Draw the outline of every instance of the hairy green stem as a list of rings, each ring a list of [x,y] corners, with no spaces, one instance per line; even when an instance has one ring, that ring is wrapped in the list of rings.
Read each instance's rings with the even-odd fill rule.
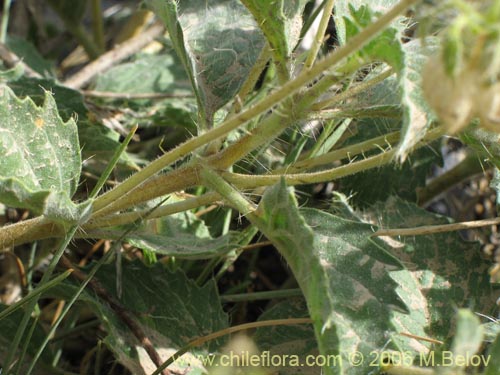
[[[394,70],[391,68],[385,70],[372,79],[364,81],[358,84],[351,87],[347,90],[332,97],[316,103],[311,106],[312,111],[318,111],[330,107],[332,107],[341,102],[351,97],[359,94],[365,92],[369,88],[379,83],[380,83],[394,74]]]
[[[293,95],[326,71],[362,47],[376,36],[402,12],[420,0],[402,0],[388,12],[350,39],[349,43],[334,51],[318,62],[310,69],[305,69],[294,79],[286,83],[282,87],[248,109],[226,120],[223,124],[185,142],[148,165],[142,170],[133,175],[115,188],[97,198],[94,204],[94,212],[99,211],[119,198],[132,192],[146,180],[172,163],[214,140],[223,136],[269,109],[283,100]]]
[[[221,172],[221,176],[227,181],[232,183],[239,188],[253,188],[261,186],[269,186],[278,183],[283,177],[288,185],[294,185],[318,183],[333,180],[374,168],[379,167],[393,161],[398,150],[395,148],[377,155],[370,157],[360,161],[354,162],[334,168],[319,172],[276,175],[260,175],[262,176],[240,174],[225,172]],[[423,141],[416,145],[415,149],[425,146],[429,142],[443,136],[443,130],[439,128],[428,132]]]
[[[240,192],[229,184],[215,171],[210,167],[204,164],[200,173],[204,185],[212,189],[233,205],[242,215],[246,216],[252,214],[257,207],[250,201],[245,198]]]
[[[214,203],[221,198],[219,194],[211,192],[198,197],[194,197],[160,207],[148,215],[147,215],[151,210],[140,210],[107,216],[93,220],[91,220],[83,225],[81,233],[76,235],[77,237],[84,236],[89,230],[113,226],[128,224],[147,217],[148,220],[167,216],[175,213],[187,211],[202,206]]]
[[[336,150],[324,154],[316,157],[299,161],[289,166],[277,169],[271,172],[270,174],[279,174],[295,172],[297,171],[310,169],[335,162],[345,158],[352,158],[360,154],[376,149],[391,147],[400,139],[400,132],[396,131],[362,142]]]

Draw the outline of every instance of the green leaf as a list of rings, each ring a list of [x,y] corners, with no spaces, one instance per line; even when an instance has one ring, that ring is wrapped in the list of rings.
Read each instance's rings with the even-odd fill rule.
[[[10,346],[23,317],[24,313],[21,309],[0,320],[0,357],[3,361],[6,357],[6,351]],[[32,357],[37,351],[45,338],[46,334],[42,326],[38,323],[37,323],[27,349],[27,354]],[[54,355],[49,346],[42,353],[40,366],[43,370],[44,367],[49,365]],[[21,367],[21,374],[27,370],[27,366],[30,364],[29,359],[25,358],[25,368]],[[8,307],[0,304],[0,311],[2,311]],[[34,322],[34,318],[31,318],[28,324],[31,326]]]
[[[256,60],[264,44],[264,39],[257,25],[245,7],[238,2],[227,0],[210,0],[203,2],[192,0],[177,2],[173,0],[147,0],[147,2],[166,25],[173,45],[188,75],[197,97],[201,122],[208,126],[212,125],[215,112],[235,96]]]
[[[56,101],[59,114],[64,121],[68,121],[73,118],[78,124],[78,136],[83,158],[88,159],[93,163],[100,161],[105,165],[111,157],[115,150],[120,145],[119,140],[120,136],[117,132],[99,124],[92,122],[89,118],[89,112],[85,105],[83,95],[78,91],[59,85],[55,80],[28,78],[24,77],[14,81],[9,82],[8,86],[15,92],[18,97],[24,97],[29,96],[37,105],[41,106],[44,100],[46,91],[52,92],[54,100]],[[129,155],[124,153],[121,159],[121,162],[131,166],[135,166]]]
[[[386,13],[391,8],[398,3],[398,0],[375,0],[368,2],[364,0],[335,0],[335,8],[334,17],[338,39],[341,45],[345,45],[348,38],[352,36],[347,30],[346,21],[353,18],[352,10],[360,9],[368,4],[369,8],[366,8],[378,13]],[[402,30],[406,27],[402,22],[401,19],[394,21],[392,25]],[[360,12],[359,15],[364,16]]]
[[[297,325],[286,325],[258,328],[253,338],[261,351],[264,352],[269,351],[269,356],[295,356],[279,367],[273,367],[272,371],[281,375],[296,374],[318,374],[322,370],[317,366],[292,366],[292,359],[297,361],[301,364],[306,363],[307,355],[318,355],[318,350],[313,327],[308,324],[301,324]],[[309,317],[306,303],[303,298],[296,298],[283,301],[278,303],[267,310],[259,317],[258,321],[263,321],[275,319],[292,318],[305,318]]]
[[[500,336],[497,335],[492,345],[489,347],[487,359],[489,362],[485,370],[484,375],[497,375],[500,371]]]
[[[146,54],[138,56],[131,62],[123,63],[112,68],[97,77],[95,84],[95,90],[100,91],[123,93],[159,93],[186,94],[190,92],[189,82],[185,73],[174,58],[169,54],[153,55]]]
[[[420,40],[413,40],[407,43],[401,43],[402,34],[406,26],[406,21],[401,17],[372,41],[365,46],[359,53],[367,61],[381,60],[389,64],[397,74],[400,97],[396,104],[402,106],[403,114],[402,132],[400,144],[398,148],[397,156],[401,161],[405,160],[409,153],[418,142],[422,140],[434,119],[432,112],[423,97],[421,86],[421,76],[422,70],[429,55],[436,50],[438,43],[436,38],[426,38],[424,43]],[[344,42],[368,25],[374,18],[374,12],[381,13],[385,12],[398,1],[390,1],[378,0],[367,6],[358,1],[351,2],[341,1],[336,3],[336,22],[340,25],[339,34],[340,40]]]
[[[481,347],[483,340],[483,329],[477,316],[469,310],[465,309],[458,310],[457,319],[457,326],[451,349],[455,357],[470,357],[478,352]]]
[[[378,244],[369,239],[372,229],[370,225],[344,219],[313,209],[298,210],[295,199],[282,182],[266,191],[257,212],[264,225],[263,232],[281,252],[294,274],[306,298],[309,311],[313,321],[320,354],[339,354],[342,358],[341,365],[323,368],[326,374],[344,373],[357,374],[365,374],[370,370],[367,362],[358,367],[350,365],[348,355],[359,350],[367,359],[372,351],[384,346],[386,340],[385,333],[393,329],[388,317],[392,308],[405,309],[395,290],[397,285],[388,273],[401,267],[401,264]]]
[[[206,259],[227,254],[229,251],[234,250],[240,247],[239,243],[242,237],[242,233],[238,232],[231,232],[217,238],[212,238],[206,225],[192,213],[188,212],[184,212],[168,216],[160,219],[150,220],[139,228],[133,231],[124,238],[127,242],[141,249],[164,255],[174,256],[180,259]],[[117,230],[107,230],[92,232],[97,236],[104,238],[119,239],[124,230],[120,228]]]
[[[123,292],[120,302],[135,319],[155,347],[164,362],[179,349],[192,340],[226,328],[228,325],[227,316],[222,310],[215,282],[210,281],[200,288],[181,272],[171,273],[158,263],[150,268],[139,262],[123,263],[122,288]],[[113,351],[120,362],[135,375],[149,375],[156,369],[146,353],[130,330],[106,302],[96,297],[94,293],[86,293],[80,298],[93,305],[95,312],[105,325],[108,335],[105,340],[106,345]],[[219,349],[224,343],[224,339],[212,340],[204,346],[195,348],[184,356],[185,361],[180,360],[168,369],[174,369],[187,375],[203,374],[203,364],[194,355],[206,355]],[[96,277],[108,292],[116,298],[116,274],[114,265],[108,265],[101,268]],[[76,288],[69,283],[65,283],[64,288],[55,287],[67,298]]]
[[[438,142],[414,151],[409,159],[400,164],[393,163],[384,165],[378,168],[368,170],[340,179],[338,190],[347,196],[351,196],[350,201],[352,205],[358,208],[364,208],[379,201],[384,201],[392,195],[396,195],[408,201],[417,202],[416,188],[425,186],[428,175],[434,165],[442,163]],[[388,109],[393,113],[393,117],[383,118],[362,118],[356,122],[355,127],[351,125],[350,129],[354,132],[341,147],[343,147],[356,144],[401,129],[401,110],[397,107],[400,100],[400,92],[396,77],[391,77],[376,85],[371,87],[353,99],[348,108],[360,108],[360,113],[364,109],[371,111],[381,109]],[[356,161],[381,152],[377,149],[372,152],[368,152],[355,158]],[[389,149],[389,145],[384,145],[385,149]]]
[[[22,59],[23,62],[32,69],[41,75],[45,77],[49,77],[54,76],[54,64],[44,58],[38,51],[34,45],[22,38],[11,35],[9,35],[6,41],[6,44],[9,49]]]
[[[368,43],[360,50],[359,55],[363,57],[367,62],[377,60],[386,62],[399,71],[404,67],[403,57],[401,51],[401,29],[392,25],[385,29],[381,34]],[[351,17],[345,19],[347,39],[357,34],[373,22],[376,18],[370,6],[362,6],[357,9],[350,5]],[[357,60],[354,55],[350,60]]]
[[[468,146],[478,152],[481,157],[490,161],[497,169],[500,168],[500,134],[475,126],[470,126],[469,128],[460,134],[460,140]],[[497,182],[495,178],[491,183],[492,186],[496,186]]]
[[[289,76],[289,68],[288,63],[292,52],[298,42],[302,25],[302,13],[308,0],[277,0],[273,1],[265,0],[242,0],[241,2],[247,7],[254,17],[262,30],[271,48],[274,60],[278,67],[278,70],[284,70]]]
[[[407,273],[397,277],[403,291],[414,298],[415,303],[409,304],[411,316],[415,316],[415,321],[422,321],[422,314],[427,321],[426,335],[444,341],[450,334],[450,323],[453,319],[457,307],[475,306],[476,311],[489,315],[495,309],[496,293],[489,281],[488,269],[490,264],[482,259],[480,249],[477,243],[463,241],[458,233],[450,232],[412,237],[404,237],[396,239],[385,238],[386,245],[391,247],[391,253],[407,266]],[[387,202],[375,204],[370,210],[370,215],[376,219],[376,224],[383,228],[407,228],[448,223],[449,219],[428,212],[414,205],[397,198],[391,198]],[[415,324],[401,322],[401,326],[406,325],[406,332],[418,334],[414,329],[422,329]],[[405,350],[412,350],[409,346]]]
[[[71,216],[77,215],[78,208],[69,200],[76,190],[80,175],[81,161],[76,123],[71,119],[64,123],[59,116],[56,104],[51,94],[46,92],[44,106],[38,108],[30,98],[22,100],[18,99],[9,87],[1,87],[0,108],[1,127],[0,132],[0,152],[3,156],[0,160],[0,198],[2,202],[10,206],[30,209],[38,213],[45,213],[54,218],[60,214],[60,219],[72,221]]]
[[[422,140],[435,118],[432,111],[424,99],[421,87],[421,74],[428,57],[437,47],[436,39],[427,38],[424,45],[420,40],[414,40],[402,45],[402,49],[404,54],[404,68],[399,71],[398,77],[401,95],[401,102],[403,109],[403,118],[402,133],[397,155],[400,160],[405,160],[408,154],[417,143]]]

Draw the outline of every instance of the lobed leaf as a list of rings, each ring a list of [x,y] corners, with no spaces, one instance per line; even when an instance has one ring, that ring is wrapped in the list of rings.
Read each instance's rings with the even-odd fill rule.
[[[30,97],[37,105],[41,106],[44,100],[46,91],[50,91],[53,95],[54,100],[56,101],[59,114],[64,121],[68,121],[73,118],[78,124],[78,136],[83,158],[94,161],[99,160],[105,163],[111,158],[114,152],[120,145],[119,141],[120,135],[114,130],[96,123],[91,120],[91,115],[85,104],[83,95],[78,91],[59,85],[56,81],[48,79],[39,79],[22,77],[22,78],[8,82],[8,86],[20,97]],[[135,164],[127,153],[124,153],[120,161],[134,167]]]
[[[405,309],[404,305],[395,292],[397,285],[388,273],[401,267],[401,264],[370,239],[371,226],[363,223],[347,220],[313,209],[298,210],[295,199],[282,182],[266,191],[258,210],[258,215],[265,224],[264,233],[278,248],[291,268],[305,296],[310,314],[313,321],[320,354],[326,355],[331,354],[342,356],[342,360],[334,365],[324,368],[326,374],[348,373],[353,374],[366,374],[369,369],[368,362],[356,367],[349,363],[349,354],[358,351],[368,358],[371,351],[384,346],[386,332],[392,330],[391,322],[387,318],[392,308]]]
[[[404,161],[415,145],[423,139],[435,118],[431,110],[423,97],[421,85],[421,74],[428,57],[436,50],[437,46],[436,40],[431,38],[427,38],[425,44],[418,40],[414,40],[402,45],[402,49],[404,56],[404,67],[399,71],[398,76],[399,84],[401,95],[401,102],[403,109],[403,116],[402,133],[397,155],[400,160]]]
[[[402,316],[396,317],[396,324],[406,327],[405,332],[420,334],[412,329],[422,329],[419,325],[424,315],[427,322],[425,329],[426,335],[441,340],[447,339],[450,335],[450,323],[454,318],[457,307],[474,306],[475,311],[488,315],[495,309],[495,291],[489,281],[488,269],[490,265],[482,258],[478,243],[464,242],[457,233],[452,232],[413,237],[407,237],[395,239],[383,238],[391,248],[391,253],[407,266],[407,274],[397,276],[402,290],[412,296],[414,302],[410,304],[410,318],[415,318],[415,324],[401,321]],[[387,202],[379,203],[372,207],[371,212],[377,219],[378,224],[383,227],[394,228],[404,228],[448,223],[448,219],[428,212],[410,203],[397,198],[391,198]]]
[[[77,207],[69,200],[76,190],[80,175],[81,161],[76,123],[71,119],[64,123],[59,116],[56,104],[51,94],[45,92],[45,101],[43,107],[37,107],[29,97],[23,100],[18,99],[9,87],[3,86],[0,90],[0,152],[3,156],[0,160],[0,200],[5,204],[15,207],[30,209],[37,213],[44,213],[53,218],[68,221],[78,220],[79,213]]]
[[[298,42],[302,25],[302,13],[308,0],[281,0],[277,1],[259,0],[242,0],[241,2],[245,5],[255,18],[259,26],[262,30],[270,46],[274,59],[280,70],[284,70],[288,76],[290,67],[288,63],[292,52]]]
[[[345,44],[350,36],[347,30],[346,21],[352,18],[351,8],[355,10],[367,5],[367,2],[363,0],[337,0],[335,3],[335,8],[334,17],[338,39],[341,45]],[[398,0],[375,0],[369,2],[369,9],[377,13],[385,13],[396,4],[398,3]],[[401,29],[406,28],[400,19],[393,23],[392,25]]]

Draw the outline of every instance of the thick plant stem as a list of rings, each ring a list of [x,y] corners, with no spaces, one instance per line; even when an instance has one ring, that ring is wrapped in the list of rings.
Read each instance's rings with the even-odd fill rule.
[[[64,232],[62,228],[56,224],[41,216],[35,218],[22,221],[0,228],[0,249],[24,243],[30,242],[37,239],[41,239],[53,237],[60,237],[64,236]]]
[[[317,63],[310,69],[305,69],[294,79],[290,81],[258,103],[248,109],[230,118],[219,126],[197,137],[190,139],[151,163],[146,167],[126,180],[114,189],[100,196],[94,204],[94,212],[98,211],[124,195],[129,194],[144,181],[182,157],[218,138],[223,136],[269,109],[286,98],[290,97],[315,79],[320,75],[362,47],[376,36],[402,12],[420,0],[402,0],[392,9],[351,39],[348,44],[334,51]]]
[[[394,160],[395,149],[369,158],[324,171],[314,173],[286,174],[281,174],[259,176],[253,175],[244,175],[226,172],[222,172],[223,176],[239,188],[254,188],[260,186],[267,186],[277,183],[282,176],[289,185],[305,184],[329,181],[386,164]],[[125,203],[133,205],[201,183],[200,176],[200,165],[190,165],[150,181],[144,185],[144,189],[137,192],[146,194],[135,194],[132,200],[117,202],[125,206],[112,206],[117,210],[126,207]],[[41,218],[32,219],[31,226],[23,222],[4,228],[0,231],[0,244],[5,246],[24,243],[39,239],[51,237],[57,237],[57,232],[50,232],[50,228],[58,229],[54,224],[44,222]],[[82,228],[90,230],[101,225],[107,226],[139,218],[142,212],[135,213],[131,212],[114,216],[94,217]],[[181,202],[166,206],[158,209],[158,216],[155,212],[151,214],[159,217],[164,216],[171,210],[176,212],[176,205],[186,205],[185,207],[193,208],[196,204],[206,200],[208,204],[219,198],[215,193],[209,193],[203,197],[199,197],[188,202]],[[422,147],[429,141],[439,138],[442,134],[442,129],[436,129],[431,131],[417,147]],[[341,157],[345,154],[349,155],[349,150],[335,150],[330,157]],[[328,153],[318,158],[323,164],[323,156],[328,157]],[[14,227],[19,231],[11,230],[6,233],[5,230]],[[213,169],[213,164],[209,162],[205,162]],[[357,151],[362,152],[361,144]],[[20,233],[20,237],[16,237],[16,233]],[[371,145],[373,141],[368,141]]]
[[[167,216],[175,213],[187,211],[202,206],[214,203],[221,198],[219,194],[211,192],[198,197],[189,198],[182,201],[162,206],[158,208],[147,216],[150,210],[140,210],[131,212],[127,212],[115,215],[104,217],[89,221],[82,226],[82,236],[84,236],[89,230],[112,226],[123,225],[131,223],[143,218],[152,219]],[[78,233],[76,237],[80,237]]]
[[[288,174],[280,175],[264,175],[260,176],[239,174],[227,172],[221,172],[221,175],[229,182],[242,189],[247,188],[253,188],[261,186],[269,186],[278,183],[283,177],[288,185],[292,185],[309,184],[330,181],[370,169],[378,167],[393,161],[398,149],[392,149],[382,153],[365,159],[360,161],[354,162],[334,168],[323,171],[311,173]],[[424,141],[419,143],[415,148],[423,147],[429,142],[442,136],[443,130],[439,128],[431,131],[425,136]]]

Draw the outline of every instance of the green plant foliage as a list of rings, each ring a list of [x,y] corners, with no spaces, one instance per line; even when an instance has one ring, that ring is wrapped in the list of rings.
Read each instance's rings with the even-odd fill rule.
[[[23,315],[22,311],[16,311],[0,321],[0,343],[1,347],[0,352],[0,358],[5,358],[5,349],[9,348]],[[45,333],[41,324],[37,323],[31,340],[27,348],[27,352],[28,356],[33,356],[36,352],[43,341],[45,337]],[[42,354],[40,367],[44,368],[45,373],[49,372],[50,361],[54,354],[51,348],[47,348]],[[0,311],[4,310],[5,306],[0,304]],[[34,323],[34,319],[30,319],[30,323]],[[21,371],[26,370],[25,368],[21,367]]]
[[[264,44],[264,40],[255,22],[243,6],[237,2],[225,0],[210,0],[202,8],[197,1],[184,1],[178,4],[174,1],[147,0],[151,6],[163,20],[168,30],[173,45],[190,79],[198,101],[201,120],[209,126],[213,123],[213,116],[218,109],[234,97],[257,58]]]
[[[483,314],[489,315],[495,307],[495,291],[489,282],[488,265],[482,258],[477,244],[463,241],[457,233],[445,233],[424,236],[416,238],[408,237],[392,241],[387,241],[392,248],[390,252],[404,264],[409,265],[403,281],[401,274],[397,276],[406,294],[411,290],[416,302],[408,306],[419,306],[419,308],[410,308],[410,317],[415,314],[424,314],[429,326],[425,329],[433,338],[446,339],[450,333],[450,324],[455,313],[455,307],[478,306]],[[397,199],[391,199],[386,202],[375,205],[371,210],[378,219],[376,225],[393,228],[410,227],[447,223],[447,219],[418,208],[413,204]],[[401,327],[410,325],[401,323]],[[423,321],[421,316],[418,320]]]
[[[13,90],[18,97],[29,97],[32,101],[40,107],[43,103],[46,91],[51,92],[58,108],[59,114],[64,121],[74,120],[78,126],[78,136],[82,152],[82,158],[92,158],[93,161],[97,160],[106,161],[111,157],[115,149],[119,147],[118,141],[120,136],[116,131],[92,121],[89,117],[89,112],[85,104],[83,95],[79,92],[61,85],[53,80],[21,77],[23,78],[8,81],[8,86]],[[136,166],[127,153],[121,156],[121,162],[131,166]]]
[[[205,259],[224,255],[233,250],[239,247],[239,243],[243,237],[240,232],[230,232],[225,235],[216,238],[212,238],[204,222],[196,218],[194,214],[187,212],[176,214],[163,218],[149,221],[148,223],[128,234],[125,239],[131,244],[139,248],[153,253],[172,256],[182,259]],[[124,230],[122,229],[117,230],[101,231],[100,234],[103,238],[118,239]]]
[[[36,72],[45,77],[54,77],[54,64],[48,60],[42,57],[35,47],[33,45],[22,38],[14,36],[9,36],[6,42],[6,44],[10,50],[11,50],[17,55],[23,57],[23,62]]]
[[[95,85],[95,90],[100,91],[123,93],[160,93],[185,94],[190,92],[189,85],[187,77],[177,61],[171,55],[165,54],[159,55],[147,55],[137,56],[134,61],[118,65],[98,76]]]
[[[345,44],[349,36],[346,30],[346,19],[349,20],[352,14],[350,9],[359,9],[364,6],[369,5],[369,8],[378,13],[382,13],[387,11],[398,2],[395,0],[377,0],[368,2],[360,0],[350,1],[352,0],[340,0],[335,2],[335,11],[334,15],[337,33],[340,44]],[[401,29],[405,28],[404,24],[399,20],[394,22],[391,26],[395,26]]]
[[[290,68],[288,64],[291,54],[295,47],[299,38],[302,25],[302,13],[307,0],[276,1],[254,0],[243,0],[242,2],[249,10],[255,18],[259,26],[262,30],[270,46],[277,65],[286,72],[285,77],[288,77]]]
[[[495,375],[500,373],[498,294],[500,263],[496,228],[469,229],[492,221],[454,225],[454,220],[481,214],[492,216],[495,197],[483,180],[494,173],[490,188],[500,191],[500,74],[500,0],[394,0],[317,2],[302,0],[145,0],[135,11],[130,2],[86,1],[47,0],[51,14],[27,12],[26,28],[19,30],[24,2],[13,2],[13,13],[3,10],[0,34],[8,34],[0,56],[9,68],[19,56],[18,66],[0,72],[0,251],[13,251],[10,264],[0,255],[0,300],[13,301],[12,286],[24,294],[0,316],[0,371],[7,375],[73,373],[159,375],[167,365],[171,375],[290,374],[362,375]],[[444,205],[454,218],[441,216],[417,206],[418,200]],[[480,356],[481,366],[461,362],[437,366],[449,354],[457,358]],[[337,37],[338,45],[308,50],[300,35],[319,43]],[[466,160],[443,174],[438,167],[463,152]],[[223,362],[256,354],[260,363]],[[467,183],[467,191],[445,190],[461,178]],[[467,238],[481,238],[481,242],[466,242],[457,228],[466,227]],[[331,18],[319,16],[322,7],[334,6]],[[25,77],[29,67],[45,79]],[[266,356],[276,361],[266,368]],[[20,362],[19,370],[6,369]],[[175,363],[172,355],[184,353]],[[55,10],[58,28],[52,25]]]
[[[219,304],[213,302],[220,300],[214,282],[210,282],[199,288],[180,271],[173,273],[165,269],[159,264],[149,267],[139,262],[124,264],[121,280],[123,293],[119,301],[132,315],[140,327],[148,336],[164,361],[190,341],[216,331],[226,328],[228,324],[226,315]],[[108,304],[91,293],[86,293],[80,298],[91,304],[107,329],[108,335],[105,339],[106,344],[116,355],[120,362],[136,375],[150,375],[156,368],[129,328],[123,324],[116,312]],[[225,343],[224,339],[212,341],[201,347],[197,347],[183,357],[184,361],[180,361],[171,369],[184,370],[191,375],[203,373],[204,366],[196,355],[206,355],[220,348]],[[117,299],[116,284],[117,273],[114,265],[106,265],[97,273],[96,278],[113,297]],[[77,288],[71,283],[62,283],[54,293],[68,299]]]
[[[416,187],[425,186],[426,180],[433,166],[442,163],[438,144],[434,143],[415,151],[411,155],[411,159],[399,164],[382,165],[378,168],[361,172],[344,178],[339,181],[339,190],[346,195],[351,196],[350,203],[357,207],[365,207],[380,201],[384,201],[391,196],[398,196],[412,202],[417,200]],[[364,91],[342,106],[342,111],[346,111],[358,117],[363,113],[371,113],[373,117],[359,118],[355,125],[348,129],[351,133],[342,146],[353,145],[401,129],[401,122],[404,115],[401,110],[401,89],[397,77],[391,77]],[[392,148],[388,142],[380,146],[388,149]],[[349,158],[349,162],[359,160],[360,156]],[[376,152],[363,153],[363,157],[368,157]]]
[[[478,352],[481,347],[483,339],[483,330],[478,317],[468,310],[459,310],[457,315],[457,326],[451,349],[455,356],[470,357]],[[447,369],[448,373],[454,370],[456,369]]]
[[[491,375],[498,374],[500,371],[500,339],[498,335],[497,335],[488,353],[490,357],[490,362],[487,367],[484,374],[487,375]]]
[[[343,365],[324,368],[327,373],[335,374],[345,371],[362,374],[368,370],[368,363],[358,367],[350,366],[348,354],[357,351],[368,357],[370,352],[384,345],[384,332],[390,329],[391,325],[386,318],[390,313],[390,305],[405,309],[404,305],[395,292],[396,284],[390,277],[389,272],[401,267],[398,260],[368,239],[371,232],[371,225],[342,219],[314,209],[304,209],[299,212],[294,198],[282,182],[266,192],[259,207],[259,214],[267,230],[263,230],[285,257],[305,295],[310,314],[313,321],[320,354],[341,354]]]
[[[258,328],[253,338],[261,351],[264,352],[268,351],[270,356],[283,356],[291,353],[298,357],[296,361],[302,365],[307,362],[307,356],[314,356],[318,354],[314,331],[311,325],[306,325],[303,324],[294,326],[282,326]],[[259,321],[264,321],[274,319],[280,319],[284,317],[303,318],[308,318],[307,306],[303,298],[296,298],[280,302],[267,310],[259,317]],[[317,374],[320,369],[318,366],[292,366],[291,361],[279,367],[274,367],[280,374],[284,375],[292,373],[297,374]]]
[[[73,216],[78,215],[76,208],[70,199],[76,190],[80,172],[81,162],[76,124],[72,119],[65,123],[59,117],[56,104],[52,96],[46,92],[44,107],[37,107],[31,99],[19,100],[9,87],[3,86],[1,90],[0,115],[3,119],[2,124],[1,152],[3,156],[0,162],[0,196],[3,203],[16,207],[28,208],[40,213],[44,213],[62,220],[79,220]]]

